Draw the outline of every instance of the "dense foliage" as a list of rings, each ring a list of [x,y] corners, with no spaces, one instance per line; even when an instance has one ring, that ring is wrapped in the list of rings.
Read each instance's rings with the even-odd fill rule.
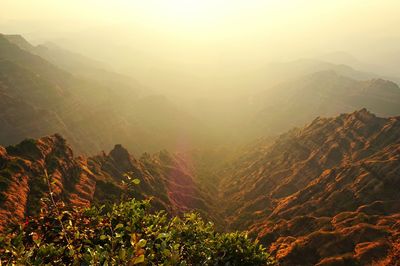
[[[7,236],[0,238],[0,254],[3,264],[41,265],[45,264],[56,265],[200,265],[271,265],[273,262],[262,246],[250,240],[245,233],[219,233],[214,231],[213,224],[205,222],[195,213],[186,214],[182,219],[177,217],[170,219],[163,211],[153,214],[148,211],[149,201],[139,201],[135,199],[107,207],[92,207],[87,209],[66,211],[60,204],[45,208],[37,218],[29,219],[23,224],[10,229]]]

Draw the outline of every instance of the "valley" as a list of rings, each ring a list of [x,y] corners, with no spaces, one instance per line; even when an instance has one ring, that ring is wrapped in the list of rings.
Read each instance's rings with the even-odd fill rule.
[[[119,144],[110,152],[87,158],[81,156],[75,157],[72,150],[61,136],[57,135],[36,140],[27,140],[15,146],[2,148],[1,213],[3,229],[13,219],[22,220],[38,212],[41,197],[48,193],[43,178],[45,168],[54,181],[52,188],[55,197],[70,206],[80,207],[94,204],[118,201],[126,193],[132,193],[138,199],[151,197],[154,210],[165,210],[172,215],[179,215],[190,210],[195,210],[215,223],[222,230],[247,230],[270,248],[270,252],[284,265],[292,265],[296,263],[326,265],[330,263],[368,263],[386,259],[398,241],[400,203],[398,197],[400,162],[400,117],[380,118],[364,109],[355,112],[330,118],[317,118],[302,128],[292,130],[272,140],[260,140],[256,146],[252,145],[237,151],[237,155],[230,158],[215,157],[220,163],[207,162],[207,157],[198,156],[192,161],[185,156],[164,151],[152,155],[145,153],[137,159]],[[131,191],[125,184],[129,182],[127,176],[140,180],[140,184]]]
[[[356,70],[351,67],[317,60],[301,60],[270,66],[265,74],[254,73],[252,87],[239,93],[231,91],[220,97],[217,86],[215,95],[189,98],[146,87],[131,77],[117,73],[102,63],[52,44],[33,45],[19,35],[0,34],[0,232],[7,232],[14,224],[21,225],[41,214],[48,204],[43,200],[50,198],[70,212],[97,206],[123,206],[128,199],[151,200],[150,214],[163,210],[171,221],[195,210],[202,218],[213,223],[218,233],[243,231],[263,245],[279,265],[397,265],[400,254],[400,89],[396,82],[378,74]]]

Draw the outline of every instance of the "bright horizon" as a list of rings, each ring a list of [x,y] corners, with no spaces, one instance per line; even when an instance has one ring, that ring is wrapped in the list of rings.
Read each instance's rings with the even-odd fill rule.
[[[21,34],[34,43],[52,41],[66,48],[107,63],[118,72],[128,74],[153,87],[182,88],[190,87],[189,82],[196,83],[198,87],[220,86],[230,88],[229,79],[238,73],[263,69],[269,62],[297,60],[303,58],[316,58],[327,55],[333,56],[335,63],[353,63],[367,71],[378,72],[384,75],[397,75],[400,41],[400,33],[397,28],[400,23],[400,2],[392,0],[382,1],[343,1],[278,1],[178,0],[164,1],[160,0],[136,1],[121,0],[113,1],[43,0],[38,1],[4,0],[0,12],[0,22],[1,32]],[[158,80],[153,80],[153,73],[157,73]]]
[[[400,255],[400,0],[40,0],[0,0],[0,265],[252,265],[256,266],[327,265],[398,265]]]

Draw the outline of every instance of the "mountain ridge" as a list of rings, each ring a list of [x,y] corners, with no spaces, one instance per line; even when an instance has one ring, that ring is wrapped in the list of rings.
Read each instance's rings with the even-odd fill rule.
[[[216,223],[221,230],[250,230],[250,234],[269,247],[270,251],[282,265],[317,265],[366,264],[387,259],[394,254],[392,250],[400,240],[400,202],[397,197],[399,184],[398,174],[400,170],[400,117],[380,118],[364,109],[330,118],[318,117],[302,128],[295,128],[274,139],[264,139],[241,150],[225,163],[216,165],[213,173],[202,171],[204,158],[199,157],[194,164],[177,154],[172,154],[165,150],[152,155],[145,153],[136,159],[121,145],[116,145],[108,154],[102,153],[92,157],[74,157],[71,149],[60,135],[56,135],[36,140],[26,140],[18,145],[0,149],[0,186],[1,190],[0,215],[3,221],[11,222],[13,217],[23,220],[26,215],[34,215],[40,198],[46,195],[47,185],[42,181],[44,168],[55,181],[52,189],[56,198],[64,201],[71,206],[84,206],[106,202],[114,202],[127,193],[132,193],[140,199],[151,198],[156,209],[164,209],[173,216],[194,209]],[[126,177],[140,179],[140,183],[132,192],[126,185],[130,180]]]
[[[159,150],[161,148],[172,148],[182,135],[196,143],[204,143],[214,138],[207,133],[206,126],[196,120],[166,97],[149,94],[138,95],[135,89],[124,85],[122,79],[117,82],[113,79],[103,80],[106,76],[102,74],[98,76],[100,80],[86,79],[64,70],[41,57],[22,49],[17,45],[10,42],[4,35],[0,35],[0,93],[5,94],[7,100],[0,113],[0,121],[5,121],[7,126],[0,136],[0,144],[5,145],[15,144],[26,138],[37,138],[58,132],[67,138],[76,151],[83,154],[92,154],[104,150],[111,149],[115,143],[121,143],[131,149],[139,152]],[[129,138],[133,134],[137,138]],[[182,129],[182,123],[187,126]],[[161,131],[165,134],[157,133]]]
[[[292,66],[297,71],[313,72],[279,84],[248,99],[225,101],[233,104],[226,109],[218,107],[219,100],[207,107],[207,101],[199,101],[192,113],[164,95],[142,94],[140,86],[114,73],[99,72],[95,63],[56,47],[33,46],[21,36],[0,35],[0,120],[2,127],[0,134],[0,149],[0,232],[13,222],[22,223],[26,218],[37,214],[50,194],[59,202],[64,202],[70,209],[119,202],[133,195],[139,199],[152,199],[153,210],[164,210],[171,216],[194,210],[215,223],[221,231],[246,230],[265,245],[282,265],[391,265],[384,261],[395,260],[400,241],[400,202],[398,198],[400,163],[400,89],[396,83],[375,76],[367,80],[360,77],[364,74],[347,67],[299,61]],[[261,137],[246,145],[241,143],[255,137]],[[286,71],[284,66],[276,71]],[[196,118],[196,110],[202,114]],[[325,71],[314,71],[326,67]]]
[[[252,124],[259,125],[252,134],[256,136],[263,136],[271,134],[280,134],[293,127],[300,126],[304,124],[318,116],[333,116],[349,112],[363,108],[370,110],[380,116],[392,116],[400,114],[400,89],[396,83],[382,79],[373,79],[360,81],[341,75],[334,71],[330,70],[328,71],[318,72],[304,76],[298,79],[291,80],[269,89],[262,93],[255,95],[253,103],[255,112],[249,118],[248,124]]]
[[[397,196],[399,184],[398,173],[400,169],[400,117],[380,118],[364,109],[355,112],[331,118],[317,118],[302,128],[297,128],[279,136],[271,143],[267,141],[265,148],[260,143],[257,149],[231,163],[231,168],[223,173],[221,188],[224,205],[222,215],[226,217],[231,228],[248,229],[264,243],[283,265],[350,265],[359,263],[368,265],[374,261],[384,259],[398,240],[400,203]]]
[[[139,160],[132,156],[120,145],[116,145],[110,152],[87,158],[83,156],[74,157],[72,149],[60,135],[53,135],[36,140],[28,139],[17,145],[0,148],[0,189],[0,204],[1,230],[10,222],[14,221],[21,222],[25,217],[37,214],[41,206],[40,199],[48,194],[50,189],[56,199],[65,202],[68,206],[81,207],[88,206],[92,203],[103,203],[119,201],[124,195],[133,193],[138,199],[153,198],[153,206],[157,209],[163,209],[172,215],[180,214],[188,210],[196,209],[205,214],[211,214],[212,202],[196,183],[197,182],[179,158],[165,151],[154,155],[144,154]],[[138,179],[140,183],[132,192],[127,186],[131,178]],[[46,172],[52,180],[51,189],[45,181]]]

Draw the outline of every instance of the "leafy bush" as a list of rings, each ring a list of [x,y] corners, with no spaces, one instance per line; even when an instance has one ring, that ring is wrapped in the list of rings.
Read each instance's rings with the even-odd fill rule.
[[[59,203],[43,209],[39,217],[28,220],[22,225],[15,226],[9,230],[8,234],[0,238],[0,257],[3,264],[34,265],[144,265],[273,265],[272,260],[261,245],[250,240],[245,233],[221,233],[215,232],[213,224],[202,220],[197,213],[190,213],[181,218],[175,217],[171,219],[163,212],[149,213],[149,201],[139,201],[135,199],[105,207],[92,207],[87,209],[66,211]]]

